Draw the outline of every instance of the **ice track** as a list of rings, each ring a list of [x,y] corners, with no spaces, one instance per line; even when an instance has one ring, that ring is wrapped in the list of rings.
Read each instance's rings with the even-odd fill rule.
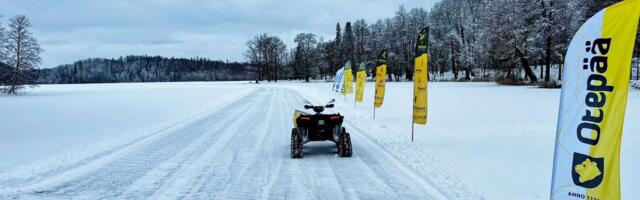
[[[165,130],[108,151],[66,168],[25,180],[14,180],[10,182],[17,190],[6,194],[0,194],[1,198],[34,199],[448,199],[428,181],[429,177],[420,177],[367,137],[356,126],[348,131],[352,133],[354,153],[352,158],[338,158],[334,143],[307,143],[303,159],[290,159],[289,148],[292,110],[301,107],[301,98],[295,91],[286,88],[266,87],[255,90],[247,96],[205,114],[171,126]]]

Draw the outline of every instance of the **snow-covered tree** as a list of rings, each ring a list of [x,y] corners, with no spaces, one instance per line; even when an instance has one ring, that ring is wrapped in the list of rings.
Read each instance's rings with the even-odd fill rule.
[[[319,51],[317,49],[318,42],[315,35],[310,33],[300,33],[295,37],[294,41],[297,45],[295,49],[294,66],[294,77],[299,78],[304,78],[305,81],[309,82],[312,77],[319,72],[319,67],[318,63],[320,58]]]
[[[361,20],[357,20],[353,23],[354,43],[354,55],[355,59],[354,62],[359,63],[368,60],[367,55],[369,51],[369,50],[366,45],[366,40],[369,39],[370,32],[369,31],[368,26],[365,20],[363,19],[359,19]]]
[[[280,71],[287,62],[286,46],[280,38],[276,36],[270,36],[265,33],[254,37],[254,39],[248,41],[247,44],[248,49],[245,52],[245,56],[251,64],[257,66],[258,80],[276,81],[283,76],[281,76]]]
[[[158,56],[125,56],[115,59],[95,58],[82,60],[69,64],[63,65],[53,68],[43,69],[39,70],[39,74],[38,83],[56,84],[65,83],[102,83],[125,82],[164,82],[187,81],[219,81],[242,80],[254,80],[257,76],[257,69],[254,65],[243,63],[218,61],[204,58],[169,58]]]

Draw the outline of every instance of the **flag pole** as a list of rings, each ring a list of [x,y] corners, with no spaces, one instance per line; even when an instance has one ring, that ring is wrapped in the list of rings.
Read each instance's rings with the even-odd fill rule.
[[[413,122],[412,121],[412,125],[411,140],[412,144],[414,141],[414,126],[415,126]]]
[[[376,109],[374,105],[373,112],[373,119],[375,119],[375,117],[376,111],[375,113]]]

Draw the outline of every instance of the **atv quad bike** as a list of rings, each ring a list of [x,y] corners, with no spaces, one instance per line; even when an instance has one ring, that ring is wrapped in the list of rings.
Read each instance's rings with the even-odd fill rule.
[[[330,102],[323,106],[316,106],[312,105],[307,101],[305,101],[304,109],[312,109],[316,114],[310,114],[297,110],[294,114],[294,127],[291,134],[291,158],[302,158],[303,154],[303,145],[308,142],[313,141],[332,141],[336,144],[339,156],[344,157],[352,157],[352,147],[350,135],[342,125],[344,117],[339,114],[320,114],[327,108],[333,108],[335,100],[332,99]]]

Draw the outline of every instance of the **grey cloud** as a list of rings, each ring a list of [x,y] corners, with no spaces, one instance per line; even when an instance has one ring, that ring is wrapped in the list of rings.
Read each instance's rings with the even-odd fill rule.
[[[336,23],[361,19],[371,22],[378,19],[392,16],[398,7],[404,4],[407,8],[420,7],[430,8],[434,1],[422,0],[404,0],[394,1],[372,0],[344,0],[340,1],[302,0],[264,0],[260,1],[240,0],[185,0],[181,1],[159,0],[115,0],[109,1],[87,0],[0,0],[0,15],[4,15],[3,23],[9,15],[24,14],[30,18],[34,27],[34,33],[45,50],[43,54],[43,67],[51,67],[90,57],[115,57],[131,54],[140,54],[185,57],[198,56],[231,61],[242,61],[245,42],[257,34],[264,33],[280,36],[290,48],[293,44],[293,37],[300,32],[310,32],[332,40]]]

